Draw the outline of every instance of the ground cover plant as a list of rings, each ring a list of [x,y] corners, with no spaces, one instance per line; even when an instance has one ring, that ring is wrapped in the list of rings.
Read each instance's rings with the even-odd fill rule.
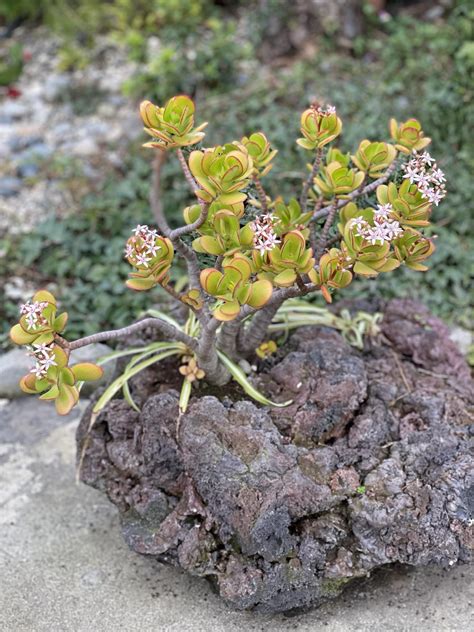
[[[93,408],[97,414],[121,388],[130,406],[137,407],[128,390],[128,380],[147,367],[174,354],[180,358],[183,381],[179,406],[185,411],[194,381],[204,379],[214,385],[225,385],[233,376],[257,402],[273,404],[249,382],[237,361],[273,351],[268,330],[284,301],[319,292],[329,304],[334,290],[348,287],[356,276],[371,277],[394,272],[401,264],[419,272],[427,269],[425,262],[434,251],[434,242],[422,233],[430,222],[431,211],[445,196],[445,175],[425,148],[432,140],[424,135],[420,123],[412,118],[404,122],[390,121],[390,142],[362,140],[352,154],[344,154],[333,143],[342,131],[342,122],[334,106],[314,103],[301,114],[299,145],[308,152],[308,172],[299,195],[287,200],[267,195],[262,181],[269,172],[278,153],[261,130],[225,145],[189,150],[203,142],[206,123],[196,124],[194,102],[183,94],[170,99],[162,108],[146,100],[140,105],[140,114],[151,140],[144,145],[156,152],[152,204],[156,228],[139,223],[125,244],[125,257],[132,269],[126,287],[142,294],[160,286],[177,303],[189,308],[189,317],[184,325],[166,314],[150,309],[147,317],[121,329],[95,333],[73,341],[63,337],[68,318],[66,311],[58,315],[55,296],[43,289],[21,307],[21,319],[10,331],[12,342],[30,347],[36,366],[20,383],[25,391],[56,402],[57,411],[66,415],[77,402],[82,381],[99,378],[103,371],[93,364],[68,366],[69,352],[91,343],[122,338],[145,328],[157,329],[167,340],[117,354],[134,356],[123,374],[110,385]],[[164,153],[174,152],[194,199],[183,211],[184,225],[170,229],[159,195],[160,171]],[[171,282],[169,275],[176,257],[185,261],[187,273],[186,285]],[[368,197],[372,203],[358,206],[357,201]],[[291,322],[291,310],[284,326]]]

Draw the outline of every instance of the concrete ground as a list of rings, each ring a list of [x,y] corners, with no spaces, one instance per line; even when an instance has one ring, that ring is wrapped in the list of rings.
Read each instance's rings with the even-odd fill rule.
[[[78,412],[60,420],[47,404],[26,398],[11,402],[1,401],[0,409],[0,632],[7,632],[271,632],[287,631],[314,632],[328,630],[332,632],[465,632],[474,629],[472,610],[474,573],[472,567],[459,567],[448,572],[438,569],[408,570],[385,570],[349,590],[337,600],[311,612],[293,617],[265,616],[231,611],[212,591],[207,583],[130,552],[120,537],[117,512],[99,492],[75,483],[74,462],[74,437]]]

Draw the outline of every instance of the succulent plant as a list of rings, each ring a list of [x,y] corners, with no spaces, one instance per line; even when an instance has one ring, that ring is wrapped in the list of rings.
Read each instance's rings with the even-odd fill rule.
[[[398,187],[393,183],[386,185],[378,185],[376,193],[378,201],[383,205],[390,204],[393,217],[399,221],[402,226],[416,226],[420,227],[429,225],[429,220],[431,213],[431,203],[423,196],[416,184],[410,184],[409,180],[404,180],[402,184]]]
[[[224,204],[219,201],[211,203],[208,208],[207,218],[203,224],[197,229],[200,234],[209,235],[213,235],[214,233],[213,220],[216,213],[222,210],[231,211],[239,221],[244,214],[244,204],[241,202],[234,204]],[[185,208],[183,214],[186,224],[191,224],[197,221],[201,213],[201,204],[195,204]]]
[[[363,140],[359,145],[357,152],[352,157],[354,164],[362,171],[368,174],[370,178],[379,178],[395,159],[397,155],[397,151],[394,146],[384,142],[371,142],[368,140]]]
[[[33,297],[32,302],[25,303],[21,308],[21,317],[18,324],[12,327],[10,331],[10,338],[16,344],[22,345],[43,344],[49,344],[53,342],[56,334],[60,334],[64,329],[67,323],[68,317],[67,311],[62,313],[56,317],[57,309],[56,300],[54,296],[46,290],[39,290]]]
[[[262,278],[270,279],[273,284],[278,287],[291,287],[296,281],[298,275],[303,275],[308,274],[315,264],[312,248],[306,248],[306,239],[302,232],[294,230],[285,234],[281,243],[264,255],[263,255],[254,250],[253,255],[254,263],[257,269],[263,271],[258,275]]]
[[[392,139],[395,141],[395,148],[404,153],[408,154],[415,150],[418,151],[426,147],[431,141],[430,137],[425,137],[420,124],[418,120],[414,118],[409,119],[403,123],[398,124],[396,120],[392,118],[390,121],[390,131]]]
[[[277,343],[273,340],[268,340],[270,341],[265,341],[259,345],[259,346],[256,350],[256,355],[262,359],[265,359],[271,356],[277,349]]]
[[[157,106],[149,101],[143,101],[140,106],[140,113],[145,126],[145,131],[154,139],[143,146],[164,150],[196,144],[201,141],[204,136],[203,130],[207,125],[206,122],[194,128],[194,115],[195,107],[193,101],[187,96],[181,95],[172,98],[162,107]]]
[[[427,271],[427,266],[421,263],[433,254],[435,247],[433,241],[423,236],[415,230],[408,228],[401,237],[394,242],[394,249],[396,257],[400,262],[404,262],[407,267],[417,271]]]
[[[33,297],[32,301],[22,304],[20,321],[10,329],[11,340],[17,345],[27,345],[30,354],[34,359],[35,365],[29,373],[20,380],[20,386],[23,392],[41,394],[40,399],[45,400],[55,400],[58,413],[67,414],[77,401],[79,396],[77,382],[98,379],[102,374],[102,369],[91,363],[83,363],[68,367],[69,352],[67,348],[67,344],[60,335],[66,327],[67,321],[67,315],[66,311],[56,317],[57,305],[55,297],[48,290],[39,290]],[[66,350],[60,345],[66,344]]]
[[[327,198],[334,197],[344,197],[351,193],[360,187],[364,181],[365,175],[362,171],[358,171],[342,164],[338,161],[331,161],[328,165],[321,168],[320,175],[316,176],[315,181],[316,186],[323,196]]]
[[[180,366],[179,371],[189,382],[194,382],[194,381],[203,379],[205,376],[205,372],[198,367],[195,357],[183,357],[184,363]]]
[[[21,306],[21,318],[9,333],[14,343],[28,346],[36,365],[20,384],[26,392],[41,394],[41,399],[55,400],[58,412],[65,415],[78,400],[80,381],[99,378],[103,370],[90,363],[68,366],[70,352],[89,343],[128,336],[147,327],[159,330],[166,339],[150,342],[140,349],[116,351],[113,357],[133,355],[122,374],[109,385],[93,407],[96,414],[122,389],[126,401],[138,411],[127,381],[143,369],[173,355],[181,359],[180,374],[184,377],[179,402],[180,411],[185,411],[195,382],[202,379],[220,386],[232,376],[250,396],[265,405],[287,405],[271,402],[251,384],[238,361],[256,355],[264,359],[276,350],[276,343],[268,338],[272,320],[285,301],[318,291],[331,303],[333,291],[347,287],[356,276],[373,277],[403,265],[416,270],[426,270],[425,260],[432,254],[435,244],[421,233],[429,223],[432,205],[437,205],[445,195],[445,177],[429,153],[415,153],[429,143],[415,118],[399,125],[393,120],[390,129],[396,145],[363,140],[353,156],[335,147],[324,148],[341,133],[342,124],[334,108],[310,107],[301,116],[302,137],[296,142],[314,154],[298,200],[269,196],[259,179],[269,171],[276,152],[261,131],[233,143],[191,151],[187,159],[181,148],[202,141],[204,125],[194,127],[194,103],[186,96],[176,96],[162,108],[144,100],[139,110],[153,141],[146,145],[161,150],[174,149],[194,200],[183,211],[185,224],[172,230],[158,204],[153,209],[160,232],[140,223],[126,243],[125,257],[134,269],[125,285],[134,290],[145,291],[161,285],[180,307],[188,306],[188,320],[183,324],[168,314],[150,308],[144,318],[120,330],[101,332],[69,343],[62,335],[67,322],[67,312],[58,315],[55,297],[44,289],[35,294],[32,302]],[[415,152],[401,166],[402,184],[390,182],[398,149],[404,154]],[[174,283],[171,272],[176,255],[186,264],[187,276]],[[247,189],[257,192],[258,199],[247,200]],[[294,327],[304,321],[293,316]],[[364,186],[366,177],[378,179]],[[332,230],[338,213],[337,231]],[[355,201],[364,198],[363,207]]]
[[[200,237],[194,240],[193,247],[196,252],[204,252],[215,256],[224,255],[228,256],[240,250],[247,250],[251,248],[253,243],[254,234],[251,223],[246,224],[241,229],[239,220],[233,212],[229,210],[221,210],[214,214],[212,222],[214,236],[206,235]]]
[[[297,143],[306,150],[315,150],[323,147],[332,141],[341,133],[342,127],[341,119],[337,115],[335,108],[333,106],[329,106],[325,109],[318,106],[314,106],[304,111],[301,117],[301,128],[302,138],[297,139]]]
[[[68,363],[69,355],[62,347],[56,344],[46,345],[35,344],[32,353],[36,360],[36,367],[20,380],[20,387],[26,393],[40,395],[39,399],[49,401],[54,400],[57,412],[62,415],[67,415],[79,399],[78,382],[98,380],[103,374],[102,368],[92,363],[79,363],[69,367]]]
[[[185,293],[180,296],[181,301],[189,306],[194,309],[197,310],[201,309],[203,305],[203,301],[201,297],[201,293],[199,289],[195,288],[191,288]]]
[[[272,166],[271,162],[278,152],[277,150],[272,150],[270,143],[263,132],[257,132],[248,137],[243,137],[239,143],[246,149],[250,156],[251,156],[256,174],[261,177],[265,176],[271,170]]]
[[[237,254],[224,260],[221,271],[211,267],[201,272],[201,283],[205,291],[210,295],[219,299],[213,311],[214,318],[221,321],[230,321],[237,317],[243,304],[257,309],[262,308],[269,300],[273,291],[272,283],[266,279],[260,279],[256,281],[251,281],[251,276],[253,272],[253,265],[251,260],[242,254]]]
[[[207,202],[217,200],[221,203],[234,205],[246,201],[247,195],[241,191],[246,188],[253,173],[253,162],[247,150],[241,146],[231,143],[226,145],[200,151],[196,150],[191,153],[189,159],[189,167],[192,174],[201,188],[197,193],[198,197]]]
[[[275,218],[274,227],[275,233],[279,236],[284,234],[292,230],[299,230],[306,238],[310,231],[306,228],[312,217],[312,212],[302,213],[301,207],[296,199],[291,199],[287,205],[280,199],[276,199],[273,212]]]
[[[174,257],[174,250],[172,242],[167,238],[158,235],[156,231],[149,229],[147,225],[138,225],[126,243],[125,256],[128,262],[138,271],[130,274],[130,278],[126,283],[128,288],[138,291],[148,290],[159,284],[166,284],[168,280],[168,273]]]
[[[341,289],[348,286],[351,283],[353,276],[351,272],[348,268],[348,263],[344,254],[339,248],[332,248],[320,258],[319,263],[318,270],[311,273],[310,278],[315,284],[319,285],[324,298],[328,303],[332,303],[332,298],[328,288]]]

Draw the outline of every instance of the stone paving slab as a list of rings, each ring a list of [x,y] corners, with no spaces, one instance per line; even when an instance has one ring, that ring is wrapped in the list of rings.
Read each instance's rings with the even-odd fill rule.
[[[77,411],[65,418],[59,419],[48,405],[28,398],[0,404],[0,632],[283,632],[296,630],[302,632],[465,632],[473,628],[474,574],[472,567],[461,567],[446,571],[439,569],[387,569],[349,589],[337,600],[311,612],[293,617],[257,615],[233,611],[216,597],[208,583],[130,552],[120,537],[117,513],[101,494],[74,481],[74,434],[78,417]]]

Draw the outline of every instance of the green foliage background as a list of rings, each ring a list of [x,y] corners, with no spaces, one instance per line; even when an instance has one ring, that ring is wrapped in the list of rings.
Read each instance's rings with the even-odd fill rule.
[[[311,58],[295,58],[277,67],[263,67],[258,63],[259,43],[265,35],[265,17],[256,13],[247,21],[248,32],[243,33],[236,12],[207,0],[163,0],[110,2],[59,0],[41,2],[6,0],[7,17],[23,16],[45,21],[52,28],[67,33],[63,60],[74,65],[77,55],[84,64],[84,51],[99,31],[126,41],[130,56],[141,63],[142,71],[124,86],[125,92],[137,97],[162,100],[181,92],[192,94],[197,100],[198,120],[209,120],[206,143],[222,143],[262,129],[280,153],[267,180],[269,191],[287,196],[298,194],[307,155],[295,145],[300,113],[314,97],[335,104],[344,123],[342,149],[353,150],[361,138],[382,139],[388,137],[388,119],[393,116],[400,120],[416,115],[433,141],[430,151],[447,175],[448,197],[433,213],[438,246],[427,273],[421,274],[404,269],[370,280],[359,279],[343,292],[343,296],[412,296],[420,299],[446,320],[468,326],[473,315],[470,276],[474,275],[472,210],[474,195],[474,158],[472,134],[474,127],[474,9],[460,0],[445,19],[429,24],[400,15],[383,25],[369,15],[369,33],[355,42],[352,51],[338,49],[331,34],[322,35]],[[147,299],[125,290],[123,283],[127,275],[127,265],[121,261],[123,243],[133,225],[151,221],[148,205],[150,152],[137,146],[131,153],[123,174],[113,175],[102,193],[86,197],[80,214],[58,223],[53,217],[19,240],[0,240],[7,257],[0,261],[0,283],[14,273],[36,280],[38,286],[53,280],[59,285],[59,296],[73,318],[69,330],[72,335],[88,333],[105,326],[121,326],[144,308]],[[181,209],[190,200],[176,164],[170,161],[165,165],[163,202],[174,223],[179,222]],[[16,318],[16,304],[3,299],[0,311],[4,341],[9,322]],[[85,47],[74,24],[76,15],[84,15],[81,30],[89,29]],[[146,41],[151,34],[160,37],[159,53],[151,54]],[[64,29],[53,6],[66,5]],[[244,2],[239,11],[250,10]]]

